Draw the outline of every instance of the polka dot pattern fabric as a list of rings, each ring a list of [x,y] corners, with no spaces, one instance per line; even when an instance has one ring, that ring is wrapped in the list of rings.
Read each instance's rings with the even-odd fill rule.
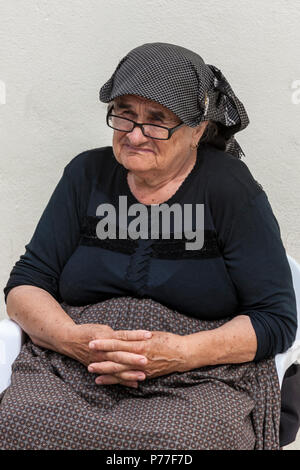
[[[96,385],[95,380],[96,374],[89,373],[84,365],[73,359],[35,345],[28,338],[13,365],[12,383],[0,396],[0,449],[57,450],[127,450],[196,450],[279,449],[280,392],[274,359],[239,364],[203,367],[182,373],[174,373],[142,381],[136,389],[118,384],[110,385]],[[62,303],[63,308],[77,324],[92,323],[106,324],[115,329],[144,329],[164,331],[185,335],[218,327],[228,320],[204,321],[183,315],[149,298],[118,297],[97,304],[80,307],[75,307]]]
[[[157,102],[174,112],[186,125],[194,127],[207,120],[212,120],[220,124],[219,130],[227,140],[226,151],[239,158],[245,155],[234,137],[235,133],[244,129],[250,123],[244,106],[235,94],[222,72],[216,66],[206,64],[200,56],[194,52],[180,46],[164,43],[147,43],[132,50],[121,60],[112,76],[100,89],[99,97],[102,102],[108,103],[118,96],[132,94],[144,97]]]

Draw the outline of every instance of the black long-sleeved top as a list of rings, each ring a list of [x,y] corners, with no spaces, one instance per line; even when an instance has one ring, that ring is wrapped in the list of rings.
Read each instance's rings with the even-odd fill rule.
[[[254,178],[244,162],[207,144],[200,144],[195,166],[173,196],[166,203],[170,207],[177,202],[185,213],[183,204],[204,204],[204,244],[200,250],[186,250],[186,239],[134,239],[129,235],[124,239],[102,239],[97,236],[97,224],[106,214],[96,215],[98,206],[109,202],[116,210],[116,232],[118,238],[119,216],[124,218],[124,212],[119,214],[119,196],[126,196],[127,206],[138,203],[127,184],[127,170],[117,162],[110,147],[88,150],[74,157],[67,166],[44,211],[25,252],[13,268],[4,291],[6,301],[9,290],[18,285],[33,285],[46,290],[59,302],[64,301],[71,305],[88,305],[117,296],[149,297],[185,315],[209,320],[235,316],[240,314],[249,315],[257,337],[258,346],[255,360],[260,360],[286,350],[293,342],[297,326],[296,304],[290,268],[281,239],[279,226],[263,188]],[[151,206],[143,205],[151,218]],[[197,219],[193,212],[193,229]],[[126,221],[131,222],[138,213]]]

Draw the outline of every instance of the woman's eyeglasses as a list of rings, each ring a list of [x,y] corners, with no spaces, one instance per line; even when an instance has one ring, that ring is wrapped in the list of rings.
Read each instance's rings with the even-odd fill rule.
[[[144,136],[149,137],[153,139],[164,140],[168,140],[172,135],[175,131],[184,125],[184,123],[181,123],[173,128],[169,128],[153,124],[143,123],[141,124],[129,119],[121,117],[108,113],[106,120],[108,126],[115,130],[128,133],[132,132],[135,127],[139,127],[141,129]]]

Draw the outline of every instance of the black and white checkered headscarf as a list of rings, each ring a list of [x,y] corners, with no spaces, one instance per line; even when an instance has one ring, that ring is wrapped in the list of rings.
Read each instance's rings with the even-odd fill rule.
[[[121,60],[112,76],[102,87],[99,94],[100,101],[108,103],[118,96],[129,94],[138,95],[157,102],[174,112],[185,124],[191,127],[195,127],[203,121],[212,120],[218,123],[219,131],[226,139],[226,151],[239,158],[245,155],[234,136],[235,133],[244,129],[249,123],[248,115],[243,105],[236,96],[228,82],[220,70],[215,66],[206,64],[200,56],[194,52],[180,46],[164,43],[147,43],[132,50]]]

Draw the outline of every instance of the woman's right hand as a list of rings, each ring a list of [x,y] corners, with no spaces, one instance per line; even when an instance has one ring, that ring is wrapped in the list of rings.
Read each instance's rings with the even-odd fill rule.
[[[92,363],[105,361],[104,354],[106,353],[98,350],[94,350],[89,347],[89,343],[93,340],[98,339],[115,339],[127,341],[135,341],[148,339],[150,338],[145,336],[146,330],[114,330],[107,325],[89,323],[91,324],[74,324],[68,328],[68,332],[64,346],[65,354],[70,357],[79,361],[87,367]],[[115,383],[137,388],[138,384],[137,380],[142,380],[137,376],[142,374],[146,377],[142,370],[147,363],[141,364],[141,359],[145,359],[145,356],[127,352],[123,360],[122,367],[122,371],[115,374]]]

